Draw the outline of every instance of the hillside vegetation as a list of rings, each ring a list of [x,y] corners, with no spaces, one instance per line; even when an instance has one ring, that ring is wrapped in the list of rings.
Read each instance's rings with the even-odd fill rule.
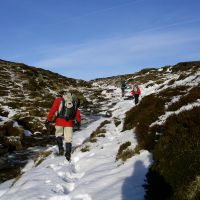
[[[148,150],[152,153],[153,163],[149,169],[146,178],[144,186],[146,192],[145,197],[148,200],[200,200],[200,122],[200,62],[187,62],[179,63],[174,66],[166,66],[159,68],[147,68],[136,73],[94,80],[89,82],[67,78],[51,72],[22,64],[14,63],[0,60],[0,91],[1,95],[0,102],[0,146],[0,156],[13,151],[18,151],[23,148],[29,146],[28,139],[24,137],[24,128],[32,132],[39,132],[47,135],[53,133],[53,129],[45,130],[44,123],[48,111],[55,97],[59,94],[60,90],[66,89],[75,92],[81,100],[82,109],[90,113],[104,113],[109,110],[109,118],[101,123],[91,134],[80,149],[82,154],[86,154],[98,147],[98,152],[105,151],[106,147],[97,145],[102,141],[106,141],[107,137],[111,142],[108,144],[112,146],[109,151],[114,162],[125,162],[133,156],[142,154],[141,150]],[[140,85],[142,93],[138,105],[134,106],[128,93],[124,99],[120,97],[120,91],[119,86],[122,79],[126,80],[128,86],[127,90],[130,94],[132,84],[136,83]],[[6,170],[5,162],[0,159],[0,169]],[[49,144],[52,142],[48,138],[45,144]],[[146,151],[142,152],[148,157]],[[17,123],[23,126],[16,126]],[[133,141],[137,139],[137,144]],[[114,92],[116,96],[112,96]],[[92,160],[91,156],[88,160]]]
[[[129,84],[137,83],[143,86],[142,88],[148,95],[144,96],[138,105],[134,107],[126,113],[126,117],[124,121],[124,130],[134,129],[137,137],[139,149],[146,149],[152,152],[154,161],[147,175],[146,183],[144,186],[146,189],[146,200],[163,200],[167,199],[174,200],[195,200],[200,199],[200,137],[200,76],[200,62],[196,62],[189,62],[179,63],[174,66],[166,66],[159,69],[151,68],[142,70],[138,73],[95,80],[100,84],[113,84],[119,87],[121,79],[125,79]],[[154,91],[150,90],[154,87]]]
[[[84,113],[89,115],[92,113],[99,113],[102,109],[98,104],[108,100],[101,93],[101,89],[91,87],[91,83],[81,80],[72,79],[46,70],[34,67],[28,66],[24,64],[0,60],[0,182],[14,177],[19,173],[20,169],[26,163],[13,165],[9,160],[9,154],[15,152],[20,154],[27,148],[36,146],[45,147],[49,145],[55,144],[54,135],[54,126],[50,125],[47,129],[44,123],[51,106],[55,98],[58,97],[60,92],[64,90],[74,92],[80,100],[82,112],[82,123],[87,122]],[[27,137],[25,133],[31,134],[33,135]]]

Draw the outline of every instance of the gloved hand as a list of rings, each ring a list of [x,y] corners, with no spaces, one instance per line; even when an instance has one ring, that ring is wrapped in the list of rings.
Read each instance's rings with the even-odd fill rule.
[[[49,127],[50,122],[51,121],[46,120],[45,123],[46,128],[48,125]]]

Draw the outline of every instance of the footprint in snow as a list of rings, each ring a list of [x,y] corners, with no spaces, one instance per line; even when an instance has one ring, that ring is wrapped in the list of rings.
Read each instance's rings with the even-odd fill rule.
[[[59,171],[57,170],[61,169],[62,165],[57,165],[51,164],[47,167],[53,169],[55,171]]]
[[[59,184],[56,184],[52,189],[53,192],[58,193],[64,193],[65,191],[63,186]]]
[[[58,176],[63,179],[63,181],[70,183],[75,181],[74,180],[73,176],[70,172],[66,172],[60,171],[59,173],[58,171]]]
[[[70,183],[80,179],[81,178],[86,174],[84,173],[74,173],[69,171],[65,172],[61,171],[57,173],[59,174],[58,175],[61,179],[62,177],[62,180],[68,183]]]
[[[63,162],[60,162],[59,161],[58,166],[62,166],[68,164],[68,161],[64,160]]]
[[[39,196],[38,199],[44,200],[42,199],[47,199],[47,197],[45,196]]]
[[[47,180],[44,182],[48,185],[53,185],[52,181],[51,180]]]
[[[56,184],[52,189],[52,191],[56,193],[62,194],[65,193],[63,194],[67,194],[72,191],[73,191],[75,187],[75,183],[67,183],[63,185],[59,184]]]
[[[64,185],[65,193],[65,194],[73,191],[75,187],[75,183],[71,182],[72,183],[67,183]]]
[[[79,157],[74,157],[73,160],[74,164],[75,163],[79,161]]]
[[[71,200],[71,198],[65,195],[61,195],[59,196],[54,196],[49,198],[48,200]]]
[[[114,139],[115,138],[111,136],[107,139],[109,139],[109,141],[113,141]]]
[[[80,169],[79,165],[74,163],[71,163],[70,166],[70,171],[73,173],[77,173]]]
[[[74,180],[78,180],[82,178],[85,174],[84,172],[82,173],[77,173],[73,174],[73,176]]]
[[[92,198],[87,194],[81,194],[76,196],[75,195],[74,200],[92,200]]]

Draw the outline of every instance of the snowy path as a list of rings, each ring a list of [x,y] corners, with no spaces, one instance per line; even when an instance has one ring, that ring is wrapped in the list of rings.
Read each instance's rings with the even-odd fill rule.
[[[13,186],[8,189],[5,185],[6,183],[0,185],[0,200],[33,200],[37,199],[58,200],[129,200],[134,198],[136,200],[144,200],[144,190],[142,186],[144,182],[146,172],[151,162],[151,157],[150,153],[146,151],[142,151],[137,155],[128,160],[124,164],[115,161],[120,144],[129,141],[131,141],[133,148],[137,143],[132,130],[123,132],[121,132],[123,123],[116,127],[114,121],[115,116],[123,122],[124,114],[128,110],[133,106],[133,100],[125,101],[119,97],[119,91],[116,91],[116,98],[119,102],[112,108],[113,112],[113,118],[107,118],[111,122],[104,127],[106,130],[105,137],[98,138],[97,143],[86,143],[89,147],[89,151],[85,152],[80,151],[81,147],[77,148],[73,154],[71,163],[65,160],[64,156],[57,156],[53,153],[39,165],[37,167],[33,167],[33,161],[28,164],[24,170],[24,174],[15,182]],[[73,145],[78,146],[83,143],[83,142],[99,125],[99,124],[106,119],[101,118],[83,130],[75,133],[74,138]],[[56,152],[56,146],[51,149]]]

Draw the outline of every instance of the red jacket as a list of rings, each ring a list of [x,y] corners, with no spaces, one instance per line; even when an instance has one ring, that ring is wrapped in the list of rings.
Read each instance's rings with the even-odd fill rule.
[[[56,98],[49,112],[48,117],[47,116],[48,121],[50,121],[54,118],[53,117],[55,114],[59,109],[60,104],[62,99],[63,98],[60,97]],[[61,118],[58,117],[56,120],[55,125],[58,126],[69,127],[73,127],[73,120],[66,121],[65,119]],[[76,114],[76,115],[75,119],[76,117],[77,122],[80,122],[81,120],[80,110],[78,108]]]
[[[134,89],[131,91],[132,95],[139,94],[140,96],[141,92],[141,91],[138,85],[135,85],[133,86],[137,88],[137,92],[134,91]]]

